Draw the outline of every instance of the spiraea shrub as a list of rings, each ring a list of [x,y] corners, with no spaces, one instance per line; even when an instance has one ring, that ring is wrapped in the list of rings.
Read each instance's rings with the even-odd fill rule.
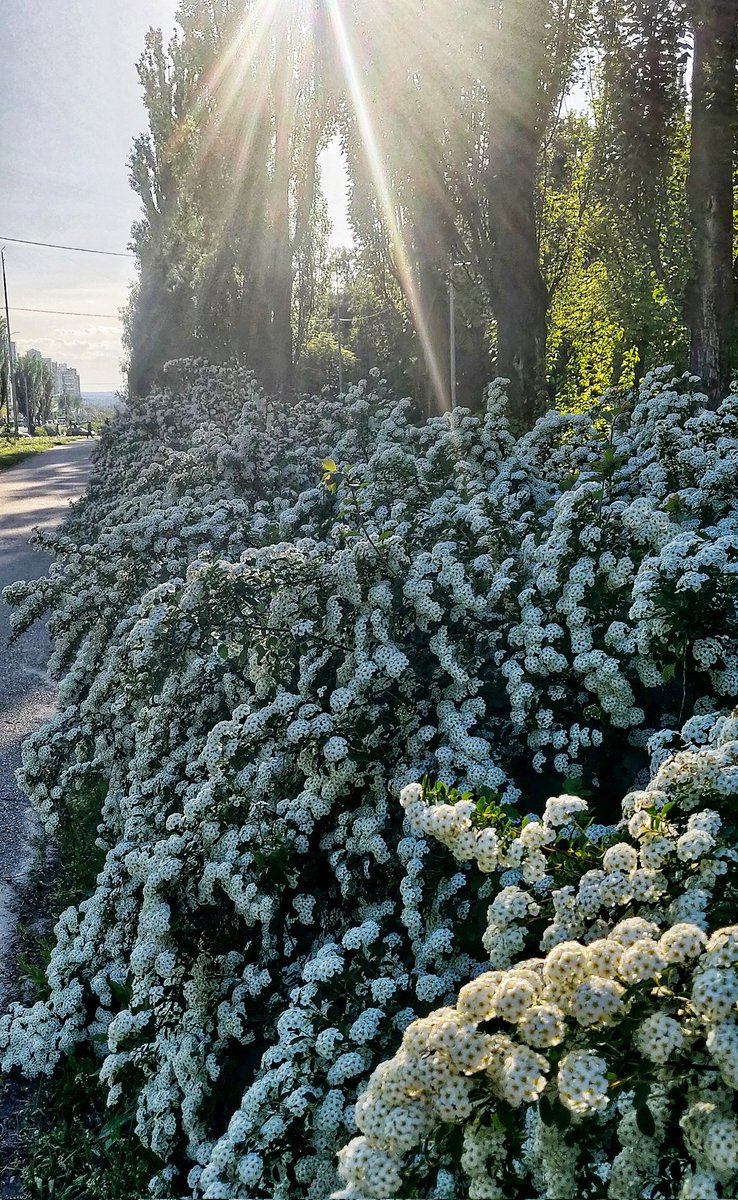
[[[626,794],[618,825],[593,825],[585,799],[565,794],[548,800],[540,819],[486,809],[468,795],[438,795],[411,784],[402,791],[401,802],[415,837],[435,837],[460,859],[474,859],[490,880],[516,879],[493,894],[483,941],[492,966],[462,986],[453,1002],[408,1025],[396,1055],[376,1069],[356,1106],[357,1135],[340,1154],[344,1200],[442,1194],[499,1200],[608,1196],[614,1200],[679,1196],[680,1200],[711,1200],[735,1195],[738,1187],[738,925],[733,924],[738,900],[738,714],[711,723],[691,722],[682,732],[687,748],[664,759],[646,787]]]
[[[334,1154],[355,1133],[354,1103],[379,1062],[391,1058],[410,1023],[454,1001],[469,980],[511,966],[521,948],[516,930],[485,914],[496,857],[493,814],[542,810],[550,795],[585,794],[600,824],[616,820],[622,794],[648,780],[649,752],[658,766],[688,738],[706,735],[738,695],[736,648],[738,397],[709,411],[694,379],[651,375],[630,404],[607,397],[587,414],[550,413],[522,438],[509,431],[503,385],[489,387],[481,414],[461,410],[420,423],[410,401],[393,399],[378,374],[340,398],[326,394],[288,406],[269,401],[242,370],[191,363],[172,368],[170,385],[135,403],[104,432],[90,489],[49,545],[57,559],[48,578],[10,588],[17,631],[48,612],[59,686],[59,712],[24,748],[22,783],[49,832],[75,822],[81,796],[102,795],[97,847],[104,859],[93,894],[59,918],[48,973],[49,997],[0,1021],[1,1067],[47,1073],[80,1042],[95,1046],[111,1106],[135,1107],[137,1135],[161,1164],[150,1182],[153,1195],[322,1200],[338,1185]],[[403,787],[423,778],[474,796],[485,827],[486,877],[477,870],[477,836],[456,841],[453,856],[407,821],[398,800]],[[467,1195],[450,1150],[423,1195]],[[503,871],[502,887],[515,887],[534,870],[526,855]]]

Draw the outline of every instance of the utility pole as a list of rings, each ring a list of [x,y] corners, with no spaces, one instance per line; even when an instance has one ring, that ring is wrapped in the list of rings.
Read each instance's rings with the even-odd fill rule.
[[[15,437],[18,438],[18,413],[14,377],[14,362],[9,310],[4,251],[4,246],[0,252],[0,259],[2,263],[2,268],[8,347],[8,406],[12,397]],[[9,410],[7,416],[9,425]]]
[[[455,285],[452,265],[449,280],[449,339],[450,361],[450,386],[451,408],[455,409],[457,401],[456,358],[455,302]]]
[[[338,271],[336,268],[336,329],[338,362],[339,394],[343,394],[343,371],[342,348],[342,338],[340,308],[340,297],[339,288]]]

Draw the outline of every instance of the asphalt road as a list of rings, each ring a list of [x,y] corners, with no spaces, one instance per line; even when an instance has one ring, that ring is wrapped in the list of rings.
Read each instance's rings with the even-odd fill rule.
[[[50,644],[44,626],[39,622],[12,645],[8,645],[10,630],[8,606],[0,599],[0,1012],[8,1002],[15,972],[12,959],[15,891],[32,864],[30,840],[34,829],[31,814],[14,778],[21,760],[20,749],[23,740],[54,712],[54,688],[46,673]],[[0,589],[18,580],[36,578],[46,573],[51,559],[28,546],[28,540],[34,528],[52,529],[64,519],[70,504],[85,488],[90,469],[89,456],[93,442],[86,440],[44,451],[0,473]]]

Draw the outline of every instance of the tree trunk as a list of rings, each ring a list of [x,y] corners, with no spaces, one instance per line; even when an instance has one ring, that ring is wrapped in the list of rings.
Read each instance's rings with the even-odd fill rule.
[[[546,0],[520,0],[504,5],[502,20],[503,69],[499,78],[492,81],[492,101],[490,117],[490,168],[489,193],[494,242],[491,276],[492,303],[497,325],[497,373],[510,379],[511,416],[518,425],[529,428],[544,409],[547,291],[540,271],[536,208],[536,186],[540,133],[538,102],[546,12]]]
[[[420,249],[417,255],[414,274],[417,282],[419,301],[426,327],[428,346],[421,346],[425,364],[425,412],[430,416],[451,408],[450,377],[449,308],[447,274],[430,255],[430,239],[423,235],[418,241]],[[434,361],[429,361],[432,354]]]
[[[716,404],[729,388],[731,367],[736,364],[736,284],[733,267],[733,169],[736,141],[736,61],[738,50],[738,12],[735,0],[695,0],[693,8],[694,30],[694,51],[692,85],[692,120],[688,196],[693,233],[693,268],[687,296],[687,318],[690,331],[690,370],[704,381],[712,404]]]
[[[457,355],[457,402],[459,406],[468,408],[475,412],[481,411],[485,389],[491,378],[491,369],[489,345],[485,326],[479,320],[465,326],[461,319],[462,314],[461,305],[457,305],[457,329],[456,333]]]

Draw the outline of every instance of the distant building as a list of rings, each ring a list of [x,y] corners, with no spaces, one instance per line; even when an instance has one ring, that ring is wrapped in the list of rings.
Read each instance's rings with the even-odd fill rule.
[[[59,379],[60,385],[59,394],[74,397],[81,399],[81,391],[80,378],[76,369],[68,367],[66,364],[59,364]]]
[[[28,358],[40,360],[50,369],[54,382],[54,394],[55,398],[68,397],[82,400],[80,377],[77,370],[66,363],[56,361],[48,357],[43,356],[40,351],[35,348],[31,348],[25,353]],[[14,359],[17,355],[15,343],[11,343]]]
[[[81,387],[79,374],[75,368],[69,367],[66,363],[56,362],[49,359],[48,362],[54,375],[55,383],[54,389],[55,395],[59,397],[64,396],[81,398]]]

